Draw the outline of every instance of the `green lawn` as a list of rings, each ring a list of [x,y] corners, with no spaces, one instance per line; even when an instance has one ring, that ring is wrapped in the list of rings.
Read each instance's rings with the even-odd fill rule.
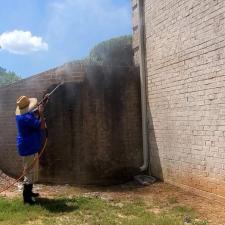
[[[208,225],[206,221],[195,220],[197,213],[193,209],[177,205],[175,199],[170,200],[171,207],[156,213],[151,209],[156,206],[148,206],[140,199],[117,201],[109,201],[96,197],[90,198],[92,197],[74,196],[76,197],[66,198],[64,197],[52,199],[39,199],[35,206],[24,205],[20,198],[12,199],[0,198],[0,224],[6,225],[23,224],[32,224],[57,225],[61,224],[66,225],[72,224],[77,225],[81,224],[84,225],[160,225],[184,225],[184,220],[189,219],[188,224],[197,225]]]

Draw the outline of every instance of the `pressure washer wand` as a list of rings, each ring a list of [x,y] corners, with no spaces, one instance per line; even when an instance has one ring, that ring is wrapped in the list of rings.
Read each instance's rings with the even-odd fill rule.
[[[49,96],[53,94],[63,83],[62,81],[61,83],[56,86],[48,95]]]
[[[45,104],[49,97],[63,84],[63,82],[59,84],[49,93],[38,103],[38,106],[44,103]]]

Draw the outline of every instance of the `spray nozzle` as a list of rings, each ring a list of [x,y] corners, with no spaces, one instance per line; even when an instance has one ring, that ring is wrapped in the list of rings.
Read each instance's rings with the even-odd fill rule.
[[[38,105],[45,104],[47,103],[50,97],[60,86],[64,84],[64,82],[62,82],[58,84],[51,92],[46,94],[42,100],[38,103]]]

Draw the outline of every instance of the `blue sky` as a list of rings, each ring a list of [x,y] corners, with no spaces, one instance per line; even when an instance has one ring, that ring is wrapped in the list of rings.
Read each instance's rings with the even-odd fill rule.
[[[114,37],[131,33],[131,9],[130,0],[6,0],[0,0],[1,5],[0,10],[0,66],[15,72],[23,77],[26,77],[41,72],[69,61],[87,56],[91,48],[96,44],[104,40]]]

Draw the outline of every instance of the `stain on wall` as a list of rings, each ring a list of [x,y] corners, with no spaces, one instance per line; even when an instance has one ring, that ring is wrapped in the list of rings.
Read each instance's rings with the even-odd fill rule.
[[[6,112],[1,106],[10,101],[9,106],[10,113],[0,117],[1,121],[10,121],[10,129],[6,125],[8,138],[6,143],[3,141],[5,134],[0,134],[1,157],[0,162],[0,167],[8,173],[15,176],[21,171],[21,161],[16,152],[15,141],[16,136],[14,120],[15,101],[22,93],[31,96],[42,96],[54,88],[57,80],[68,80],[51,97],[45,111],[46,120],[48,125],[49,135],[49,139],[46,150],[40,161],[40,182],[49,183],[92,184],[100,184],[105,185],[119,183],[129,180],[138,172],[138,168],[142,163],[141,121],[140,92],[138,70],[133,68],[87,66],[79,66],[71,67],[71,71],[65,75],[63,69],[60,69],[60,76],[58,73],[59,69],[51,70],[51,79],[45,78],[46,74],[41,74],[14,85],[5,87],[0,93],[5,96],[8,94],[9,98],[4,100],[0,99],[0,112]],[[43,80],[44,86],[40,89],[36,88],[39,79]],[[77,78],[82,75],[82,80]],[[19,86],[21,91],[17,93]],[[30,90],[26,93],[27,88]],[[33,79],[37,79],[35,83]]]

